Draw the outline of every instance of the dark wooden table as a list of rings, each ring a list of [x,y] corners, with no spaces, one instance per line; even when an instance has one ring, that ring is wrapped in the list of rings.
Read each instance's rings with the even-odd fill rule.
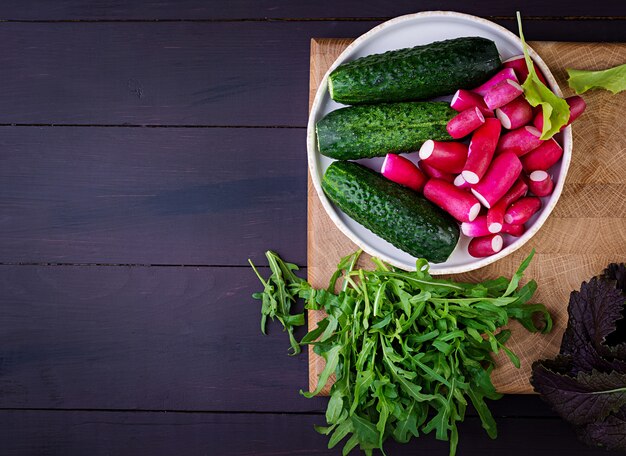
[[[387,18],[419,10],[452,9],[484,16],[514,30],[514,10],[523,8],[526,35],[531,40],[626,41],[626,3],[622,0],[586,2],[557,1],[383,1],[207,0],[157,1],[3,0],[0,4],[0,382],[0,455],[252,455],[327,454],[326,438],[313,431],[313,425],[322,423],[326,399],[305,400],[297,391],[307,386],[307,358],[287,356],[287,338],[273,325],[270,337],[259,335],[259,305],[249,295],[260,288],[246,260],[265,265],[263,251],[271,247],[290,260],[306,267],[306,164],[305,127],[307,118],[309,46],[311,37],[356,37]],[[505,455],[606,454],[579,445],[573,432],[535,396],[510,396],[492,405],[501,431],[497,441],[487,439],[473,411],[462,426],[460,454]],[[447,445],[427,437],[407,446],[389,445],[389,454],[447,454]]]

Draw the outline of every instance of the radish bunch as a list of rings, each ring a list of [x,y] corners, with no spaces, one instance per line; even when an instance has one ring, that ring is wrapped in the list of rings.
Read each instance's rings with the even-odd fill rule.
[[[563,152],[561,145],[553,138],[544,141],[540,139],[543,122],[542,112],[535,109],[525,100],[520,82],[526,79],[528,72],[524,56],[520,55],[505,61],[502,69],[489,80],[473,90],[457,90],[451,101],[451,107],[460,113],[447,124],[447,131],[453,139],[462,140],[469,138],[469,142],[456,142],[426,141],[419,150],[419,167],[406,158],[393,154],[387,154],[381,173],[390,180],[422,192],[426,198],[447,212],[460,222],[462,234],[472,238],[467,249],[473,257],[486,257],[499,252],[505,245],[504,233],[517,238],[525,232],[525,225],[542,207],[541,198],[549,196],[555,185],[549,170],[561,159]],[[569,124],[583,113],[586,105],[582,97],[574,96],[566,100],[570,107]],[[545,83],[545,77],[535,68],[539,78]]]

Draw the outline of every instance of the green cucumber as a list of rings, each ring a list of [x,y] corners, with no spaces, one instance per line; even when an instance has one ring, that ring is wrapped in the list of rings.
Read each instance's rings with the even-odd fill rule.
[[[409,152],[418,150],[427,139],[446,141],[454,139],[445,131],[448,121],[457,114],[446,102],[404,102],[396,103],[346,107],[333,111],[316,123],[316,130],[319,150],[321,154],[332,158],[346,160],[384,156],[390,152]]]
[[[456,221],[446,213],[415,192],[386,179],[379,174],[355,162],[343,161],[335,161],[327,169],[322,180],[322,189],[331,201],[347,215],[396,247],[418,258],[424,258],[433,263],[443,262],[450,256],[459,239],[459,227]]]
[[[412,100],[422,100],[453,93],[459,89],[470,89],[480,85],[496,72],[502,64],[494,41],[479,37],[463,37],[404,49],[366,56],[340,65],[330,74],[328,82],[330,95],[333,100],[345,104],[358,104]]]

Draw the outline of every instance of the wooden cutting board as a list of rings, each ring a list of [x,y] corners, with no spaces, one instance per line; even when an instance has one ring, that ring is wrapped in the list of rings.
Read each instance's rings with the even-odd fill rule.
[[[609,262],[626,262],[626,91],[616,96],[600,89],[583,94],[588,109],[573,127],[573,157],[562,195],[554,211],[540,230],[523,248],[491,265],[473,272],[457,275],[455,279],[466,281],[480,281],[502,275],[510,277],[533,247],[537,252],[526,274],[527,279],[535,279],[539,286],[533,301],[544,303],[552,313],[555,325],[549,335],[530,334],[516,322],[511,323],[512,337],[508,345],[521,359],[521,369],[514,368],[505,356],[497,356],[498,366],[491,375],[495,385],[501,393],[532,393],[529,379],[532,361],[545,357],[551,357],[558,352],[563,332],[567,323],[567,307],[570,291],[579,289],[582,282],[601,272]],[[339,259],[358,249],[334,225],[323,209],[309,176],[308,193],[308,280],[315,288],[325,288]],[[602,69],[626,63],[626,44],[534,42],[532,46],[549,66],[566,96],[574,94],[566,82],[565,68]],[[328,68],[352,40],[323,38],[312,40],[310,62],[310,106],[313,101],[319,84]],[[309,349],[309,386],[311,391],[315,389],[318,377],[324,366],[324,360]],[[309,330],[314,329],[325,314],[320,311],[309,311],[308,320]],[[360,266],[369,267],[365,254]],[[328,394],[328,387],[321,394]]]

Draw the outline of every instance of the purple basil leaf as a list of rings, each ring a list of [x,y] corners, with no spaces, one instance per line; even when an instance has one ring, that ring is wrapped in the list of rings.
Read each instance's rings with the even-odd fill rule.
[[[564,355],[570,355],[574,360],[575,371],[595,369],[604,370],[616,369],[626,372],[624,363],[618,361],[613,366],[613,360],[603,360],[601,355],[612,356],[604,347],[605,338],[616,330],[616,321],[622,317],[621,313],[625,302],[625,297],[613,284],[606,281],[594,278],[588,283],[584,282],[579,292],[571,292],[568,310],[569,317],[568,326],[563,337],[560,353]]]
[[[626,318],[621,318],[616,323],[616,330],[607,336],[606,340],[606,344],[615,348],[616,356],[622,360],[626,360]],[[626,265],[613,263],[608,266],[601,277],[604,280],[612,282],[616,288],[626,295]],[[624,310],[622,310],[622,315],[624,315]]]
[[[626,266],[624,263],[620,264],[613,263],[608,265],[608,267],[603,271],[602,279],[615,282],[615,287],[620,290],[626,295]]]
[[[578,428],[578,434],[580,439],[589,446],[597,446],[605,448],[609,450],[617,450],[626,451],[626,408],[622,407],[618,412],[610,415],[603,421],[589,424]]]
[[[575,377],[561,374],[553,371],[546,367],[541,363],[535,363],[531,380],[533,386],[553,408],[560,415],[567,421],[576,425],[581,425],[603,420],[610,414],[626,404],[626,374],[621,374],[616,372],[606,373],[595,371],[588,373],[581,372]]]

